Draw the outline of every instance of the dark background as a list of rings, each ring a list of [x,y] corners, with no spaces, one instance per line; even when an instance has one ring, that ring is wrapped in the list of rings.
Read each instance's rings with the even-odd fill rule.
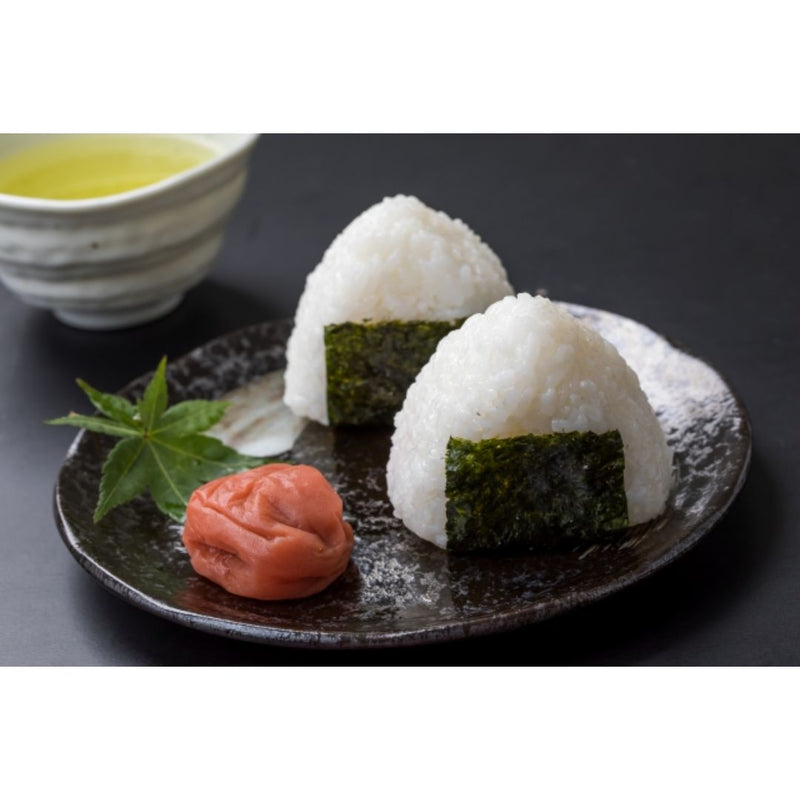
[[[94,333],[72,330],[0,289],[0,444],[0,663],[21,665],[430,664],[800,665],[800,469],[797,407],[800,401],[797,253],[800,242],[800,138],[780,136],[264,136],[256,147],[247,190],[231,223],[224,249],[211,275],[168,318],[127,331]],[[152,368],[163,353],[174,358],[220,334],[261,320],[292,316],[305,279],[335,235],[357,214],[388,194],[413,193],[429,205],[467,221],[501,258],[518,292],[546,288],[552,298],[608,309],[641,321],[711,362],[729,381],[748,407],[754,428],[754,456],[748,481],[726,517],[695,549],[653,577],[593,606],[511,633],[450,644],[385,651],[309,651],[275,648],[224,639],[186,629],[128,606],[85,573],[60,542],[50,504],[56,474],[75,431],[44,427],[41,420],[89,407],[74,381],[76,375],[109,392]]]

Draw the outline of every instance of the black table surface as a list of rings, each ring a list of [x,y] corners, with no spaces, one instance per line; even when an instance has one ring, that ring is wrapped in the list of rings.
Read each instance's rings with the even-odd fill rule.
[[[800,663],[800,429],[796,408],[800,394],[797,255],[800,250],[800,138],[784,136],[477,136],[269,135],[261,138],[254,153],[247,189],[232,219],[223,250],[209,278],[188,294],[180,307],[162,320],[128,330],[98,333],[74,330],[0,289],[0,442],[0,665],[796,665]],[[42,420],[89,407],[74,381],[76,376],[112,392],[153,367],[162,354],[174,358],[215,337],[251,323],[292,316],[307,276],[335,235],[358,213],[387,195],[407,193],[468,222],[501,258],[517,291],[546,290],[552,298],[606,309],[636,319],[675,340],[716,367],[746,402],[755,432],[750,477],[728,514],[694,549],[652,577],[601,602],[517,631],[440,645],[390,650],[313,651],[271,647],[216,637],[175,625],[126,604],[94,581],[69,554],[59,537],[52,513],[52,488],[74,430],[44,427]]]

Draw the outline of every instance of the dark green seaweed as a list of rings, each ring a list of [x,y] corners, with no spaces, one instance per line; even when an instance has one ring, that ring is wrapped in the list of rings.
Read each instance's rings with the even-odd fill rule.
[[[531,435],[474,442],[454,437],[449,439],[446,455],[446,530],[449,550],[460,552],[505,549],[550,550],[573,545],[607,540],[610,533],[624,528],[628,525],[627,502],[624,486],[624,456],[621,435],[615,430],[606,433],[576,432]]]
[[[330,425],[391,425],[395,414],[402,406],[407,390],[420,370],[430,358],[440,340],[463,323],[463,319],[449,321],[394,321],[332,324],[325,326],[324,333],[327,379],[327,402]]]

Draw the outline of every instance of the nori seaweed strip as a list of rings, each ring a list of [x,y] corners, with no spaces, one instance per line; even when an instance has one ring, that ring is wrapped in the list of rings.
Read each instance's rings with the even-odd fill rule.
[[[573,432],[491,439],[477,442],[451,436],[446,451],[446,530],[449,550],[460,552],[503,549],[551,550],[576,544],[607,540],[610,533],[624,528],[628,525],[627,502],[624,486],[624,456],[622,438],[617,430],[605,433]]]
[[[324,326],[324,335],[327,378],[327,402],[330,425],[391,425],[395,414],[401,408],[408,388],[435,350],[438,343],[443,337],[463,324],[464,318],[451,321],[394,321],[332,324]]]

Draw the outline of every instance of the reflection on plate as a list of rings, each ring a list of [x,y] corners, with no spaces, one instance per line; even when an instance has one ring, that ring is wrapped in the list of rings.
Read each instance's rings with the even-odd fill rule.
[[[706,364],[675,347],[643,325],[610,313],[571,305],[566,307],[613,342],[637,373],[675,452],[675,483],[665,514],[653,523],[630,529],[622,539],[610,545],[544,555],[486,556],[451,555],[414,536],[394,517],[385,493],[385,467],[389,449],[388,431],[335,431],[310,422],[300,433],[288,457],[318,467],[343,497],[346,515],[357,533],[353,557],[345,574],[323,593],[307,599],[285,602],[265,602],[236,597],[193,573],[177,527],[168,522],[146,497],[114,510],[99,523],[92,523],[102,464],[113,443],[105,437],[83,431],[76,437],[59,474],[55,494],[57,522],[66,545],[83,567],[110,590],[138,607],[176,622],[211,633],[268,644],[313,647],[381,647],[445,641],[520,627],[599,599],[636,582],[677,558],[695,544],[725,512],[744,482],[750,456],[750,428],[744,408],[721,377]],[[290,321],[263,323],[219,338],[172,363],[168,371],[171,401],[195,397],[216,398],[282,367]],[[141,394],[147,375],[125,389],[128,396]]]

